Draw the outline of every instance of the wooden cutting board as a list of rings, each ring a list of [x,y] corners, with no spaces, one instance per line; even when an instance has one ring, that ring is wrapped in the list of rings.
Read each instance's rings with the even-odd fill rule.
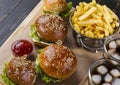
[[[79,85],[77,84],[82,85],[88,85],[87,78],[88,69],[91,64],[94,60],[99,58],[101,57],[101,53],[92,53],[85,50],[81,47],[78,47],[76,44],[72,35],[72,30],[70,29],[73,29],[69,26],[69,22],[68,25],[68,32],[66,40],[65,39],[64,45],[71,49],[72,49],[72,50],[75,54],[77,58],[78,62],[77,69],[76,71],[72,76],[60,83],[54,83],[56,84],[50,83],[53,85]],[[32,53],[34,56],[35,58],[37,54],[36,51],[37,49],[33,42],[31,40],[29,36],[30,26],[30,25],[34,23],[37,18],[43,14],[41,10],[42,4],[43,6],[43,1],[40,1],[38,4],[31,12],[26,18],[17,28],[15,31],[6,41],[0,48],[0,74],[1,74],[3,69],[4,63],[10,61],[13,57],[12,53],[11,52],[11,44],[15,41],[19,39],[24,39],[28,40],[33,43],[34,47],[34,49]],[[45,85],[44,81],[43,83],[38,77],[37,79],[35,85]],[[1,78],[0,81],[2,82]],[[68,22],[67,20],[66,22]]]

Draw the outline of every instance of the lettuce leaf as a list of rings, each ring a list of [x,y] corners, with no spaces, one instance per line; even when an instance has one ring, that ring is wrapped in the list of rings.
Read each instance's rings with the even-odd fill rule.
[[[8,63],[5,63],[4,66],[2,74],[0,76],[4,83],[8,85],[17,85],[9,79],[6,74],[6,69],[8,65]]]
[[[33,23],[30,28],[30,34],[29,34],[32,39],[38,42],[40,42],[41,39],[40,38],[38,34],[37,33],[36,28],[35,30],[35,25]]]
[[[69,17],[70,13],[70,11],[72,8],[72,2],[69,2],[67,5],[67,6],[66,10],[60,13],[59,16],[61,16],[63,18]]]
[[[42,49],[36,50],[39,52],[40,53],[44,50]]]
[[[60,82],[64,79],[58,79],[52,78],[44,73],[41,68],[39,64],[39,57],[38,55],[36,59],[35,66],[36,72],[40,74],[41,80],[47,83],[54,82],[54,83],[59,82]]]

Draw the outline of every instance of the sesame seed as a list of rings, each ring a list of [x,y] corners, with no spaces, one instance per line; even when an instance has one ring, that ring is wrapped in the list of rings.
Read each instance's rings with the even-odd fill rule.
[[[60,30],[66,30],[66,25],[65,27],[64,21],[61,17],[55,14],[46,14],[45,17],[44,21],[46,22],[45,27],[45,29],[43,30],[49,29],[54,32],[57,30],[59,31]],[[43,22],[43,19],[41,18],[37,21],[39,22]]]
[[[11,69],[9,69],[8,73],[12,72],[14,75],[19,80],[20,79],[24,80],[22,82],[24,82],[30,80],[30,78],[35,76],[35,68],[34,68],[34,63],[28,60],[26,58],[23,58],[21,57],[20,59],[19,57],[15,58],[11,61]],[[22,75],[22,77],[19,76]],[[12,69],[12,68],[14,68]],[[14,70],[13,70],[14,69]]]
[[[61,45],[50,45],[52,46],[48,46],[47,49],[46,51],[45,49],[44,56],[45,60],[47,57],[47,59],[44,63],[44,64],[47,68],[48,64],[49,66],[51,62],[53,64],[51,66],[56,68],[58,70],[64,73],[69,70],[70,72],[72,70],[74,62],[74,58],[75,56],[71,50],[65,46]],[[62,69],[60,68],[63,67]],[[58,60],[60,61],[57,61]]]

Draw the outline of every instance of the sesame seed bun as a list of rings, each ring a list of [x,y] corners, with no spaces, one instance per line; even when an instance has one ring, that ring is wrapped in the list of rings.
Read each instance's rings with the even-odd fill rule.
[[[66,9],[67,4],[66,0],[44,0],[44,6],[43,10],[46,11],[48,11],[52,13],[58,14]]]
[[[17,58],[12,59],[9,63],[6,69],[6,73],[8,78],[16,84],[21,85],[33,85],[33,84],[35,81],[35,72],[34,63],[33,62],[28,60],[28,59],[21,57],[22,58],[17,57]]]
[[[77,65],[77,59],[73,52],[68,48],[62,45],[58,45],[54,44],[49,46],[48,46],[45,48],[43,50],[40,54],[39,57],[39,64],[44,73],[45,73],[49,76],[53,78],[61,79],[65,79],[69,77],[75,72]]]
[[[59,40],[63,41],[65,38],[67,34],[67,27],[64,21],[60,16],[53,14],[46,14],[48,15],[43,15],[38,18],[35,23],[36,29],[38,34],[42,39],[43,41],[48,42],[53,42],[53,43],[58,41]]]

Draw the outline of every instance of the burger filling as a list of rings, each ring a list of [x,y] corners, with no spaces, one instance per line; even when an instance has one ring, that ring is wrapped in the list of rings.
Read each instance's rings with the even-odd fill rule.
[[[35,30],[35,25],[33,23],[31,26],[30,33],[30,37],[34,40],[32,41],[40,42],[41,40],[40,36],[38,35],[36,29]]]
[[[1,77],[4,83],[8,85],[17,85],[15,83],[8,78],[6,73],[6,69],[8,65],[8,63],[5,63],[4,66],[3,71],[1,75]]]
[[[30,36],[32,39],[34,41],[39,43],[40,42],[48,44],[52,42],[49,41],[46,41],[40,37],[40,34],[39,36],[36,30],[35,24],[32,24],[30,30]]]
[[[35,65],[36,72],[40,74],[41,80],[47,83],[54,82],[55,83],[60,82],[64,79],[59,79],[53,78],[44,73],[41,68],[39,64],[39,56],[36,58]],[[42,52],[42,50],[38,51],[41,52]]]
[[[58,13],[54,13],[57,14],[63,18],[65,18],[69,16],[70,15],[70,11],[72,7],[72,2],[68,2],[70,3],[67,3],[67,7],[66,8],[63,12]],[[52,14],[53,12],[48,10],[44,5],[43,8],[44,13]]]
[[[69,2],[67,5],[67,6],[66,10],[58,14],[62,17],[65,18],[69,16],[70,15],[70,11],[72,7],[72,2]]]

